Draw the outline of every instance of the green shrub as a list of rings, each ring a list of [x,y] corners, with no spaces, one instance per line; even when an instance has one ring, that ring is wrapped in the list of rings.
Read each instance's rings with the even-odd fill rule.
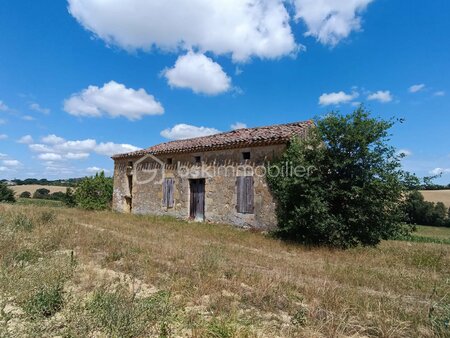
[[[99,173],[101,174],[97,174],[93,177],[88,177],[82,180],[76,190],[75,195],[77,205],[84,209],[93,210],[104,210],[110,208],[111,206],[113,190],[113,182],[112,178],[105,176],[104,172]]]
[[[25,311],[33,318],[42,317],[50,317],[62,309],[63,305],[63,288],[61,284],[57,283],[57,284],[49,286],[45,286],[41,288],[31,296],[24,306]]]
[[[34,192],[33,197],[35,199],[50,199],[50,190],[45,188],[39,188]]]
[[[26,231],[32,231],[35,226],[34,221],[26,215],[22,213],[18,213],[13,215],[11,224],[13,229],[15,230]]]
[[[1,182],[0,183],[0,202],[7,202],[14,203],[16,200],[14,191],[8,187],[5,183]]]
[[[150,331],[154,333],[157,332],[161,336],[168,336],[168,319],[170,315],[168,304],[168,294],[165,292],[160,292],[150,297],[138,299],[124,288],[119,288],[113,292],[109,292],[103,289],[97,290],[92,299],[87,305],[87,307],[94,321],[106,332],[109,337],[132,337],[147,336]]]
[[[436,203],[425,201],[423,195],[419,191],[415,190],[408,193],[405,199],[404,203],[405,221],[410,224],[414,224],[434,226],[450,226],[450,219],[449,212],[443,203],[441,202]]]
[[[69,188],[67,188],[63,199],[62,200],[68,208],[69,207],[75,207],[77,203],[73,189]]]
[[[408,176],[401,170],[400,158],[393,147],[388,145],[389,136],[388,131],[394,122],[371,118],[369,113],[361,107],[349,115],[343,116],[333,112],[316,121],[316,125],[310,128],[309,136],[303,140],[294,139],[280,160],[268,167],[267,179],[277,202],[278,231],[274,234],[286,239],[312,245],[324,245],[345,248],[361,245],[376,245],[382,240],[396,237],[400,232],[407,231],[402,225],[403,217],[400,202],[405,189],[404,178]],[[287,164],[293,168],[300,168],[296,175],[274,174],[275,169],[285,168]]]
[[[40,213],[39,219],[40,223],[45,225],[48,224],[53,223],[56,219],[56,213],[53,211],[44,211]]]
[[[21,198],[31,198],[31,193],[27,191],[22,192],[19,196]]]

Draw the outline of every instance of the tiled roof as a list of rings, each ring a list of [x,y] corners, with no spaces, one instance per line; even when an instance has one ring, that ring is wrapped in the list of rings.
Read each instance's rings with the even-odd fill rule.
[[[301,137],[305,135],[308,128],[312,126],[313,121],[305,121],[292,123],[253,128],[245,128],[207,136],[181,140],[172,141],[160,144],[144,149],[128,153],[114,155],[112,158],[116,159],[142,156],[146,154],[151,154],[155,155],[164,154],[179,153],[196,152],[223,149],[238,148],[274,144],[282,144],[288,142],[293,136],[297,136]]]

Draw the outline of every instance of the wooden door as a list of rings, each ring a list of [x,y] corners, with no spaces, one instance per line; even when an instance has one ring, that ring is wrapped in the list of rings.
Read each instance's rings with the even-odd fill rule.
[[[190,216],[191,218],[202,222],[205,218],[204,212],[205,208],[205,179],[191,179],[190,182]]]

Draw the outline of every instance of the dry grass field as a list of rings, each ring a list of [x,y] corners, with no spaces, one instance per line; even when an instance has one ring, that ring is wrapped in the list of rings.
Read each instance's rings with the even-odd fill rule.
[[[322,248],[308,248],[279,241],[259,233],[238,230],[229,226],[183,222],[169,218],[118,214],[110,212],[90,212],[73,209],[36,206],[0,205],[0,337],[319,337],[448,337],[450,314],[450,245],[445,244],[398,241],[386,241],[376,248],[358,248],[345,251]],[[419,235],[432,238],[437,231],[440,239],[450,239],[450,230],[419,227]]]
[[[16,196],[19,196],[22,192],[27,191],[31,193],[32,195],[37,189],[44,188],[50,190],[50,193],[59,192],[66,192],[67,187],[62,186],[58,186],[38,185],[15,185],[17,186],[13,186],[9,187],[16,193]]]
[[[450,189],[448,190],[426,190],[420,191],[423,195],[426,201],[435,202],[442,202],[448,207],[450,207]]]

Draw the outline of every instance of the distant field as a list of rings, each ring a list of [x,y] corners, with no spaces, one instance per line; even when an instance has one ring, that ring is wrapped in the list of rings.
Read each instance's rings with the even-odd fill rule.
[[[18,186],[13,186],[11,187],[15,192],[17,196],[21,194],[22,192],[27,191],[31,193],[32,195],[37,189],[44,188],[50,190],[50,193],[59,192],[66,192],[67,187],[61,186],[54,186],[34,185],[16,185]]]
[[[442,202],[448,207],[450,207],[450,190],[427,190],[423,191],[419,191],[424,195],[425,200],[432,202]]]

